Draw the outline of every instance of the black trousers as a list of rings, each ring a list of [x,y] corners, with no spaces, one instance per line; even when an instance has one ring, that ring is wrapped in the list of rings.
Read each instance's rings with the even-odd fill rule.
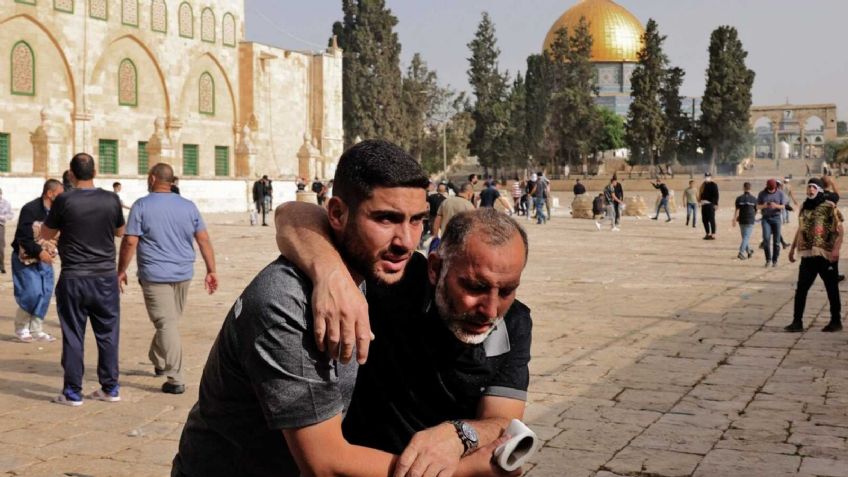
[[[614,202],[613,204],[615,216],[615,225],[619,225],[620,223],[621,212],[620,211],[620,205],[618,202]]]
[[[61,326],[63,347],[61,360],[64,371],[64,392],[81,393],[84,370],[84,348],[86,323],[90,317],[98,351],[97,375],[102,389],[108,393],[118,386],[119,373],[118,360],[119,338],[120,292],[116,273],[107,276],[79,277],[68,277],[63,274],[59,278],[56,289],[57,310]]]
[[[801,259],[797,285],[794,302],[794,322],[802,324],[808,291],[814,282],[816,277],[820,276],[824,283],[830,305],[831,323],[841,323],[841,301],[838,286],[838,273],[833,263],[822,257],[806,257]]]
[[[702,220],[706,234],[707,235],[711,235],[716,233],[715,208],[714,204],[704,204],[701,208],[702,216]]]

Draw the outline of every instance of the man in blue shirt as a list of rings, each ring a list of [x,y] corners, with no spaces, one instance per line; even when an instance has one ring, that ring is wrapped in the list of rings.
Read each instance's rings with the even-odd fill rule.
[[[773,179],[768,179],[766,189],[760,192],[757,199],[757,209],[761,211],[762,216],[763,244],[766,260],[765,267],[769,266],[776,267],[781,247],[781,237],[782,215],[786,203],[786,199],[782,191],[777,188],[777,182]]]
[[[195,256],[193,241],[197,243],[206,266],[207,272],[204,283],[208,293],[213,294],[218,286],[213,248],[205,225],[195,204],[189,200],[171,192],[174,175],[172,167],[168,164],[160,163],[152,167],[148,176],[148,189],[151,193],[134,203],[130,212],[127,228],[121,244],[118,271],[118,276],[122,291],[127,282],[127,269],[137,249],[138,275],[149,317],[156,329],[149,351],[149,356],[157,376],[166,376],[167,380],[162,387],[164,393],[180,394],[185,391],[182,370],[181,342],[178,328],[178,324],[185,306],[189,285],[192,279]]]

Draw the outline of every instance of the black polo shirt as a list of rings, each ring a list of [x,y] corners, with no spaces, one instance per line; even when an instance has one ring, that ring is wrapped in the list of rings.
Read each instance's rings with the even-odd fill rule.
[[[755,223],[757,200],[753,195],[748,192],[746,192],[736,198],[735,205],[736,209],[739,210],[738,220],[737,220],[740,225],[750,225]]]
[[[369,283],[368,303],[372,329],[377,338],[371,345],[368,362],[360,367],[353,398],[343,424],[344,435],[352,443],[400,454],[415,433],[450,419],[476,419],[478,403],[486,395],[525,400],[528,383],[532,323],[529,309],[516,300],[497,329],[481,345],[466,345],[458,341],[438,316],[427,277],[425,257],[415,253],[400,284],[387,289]]]

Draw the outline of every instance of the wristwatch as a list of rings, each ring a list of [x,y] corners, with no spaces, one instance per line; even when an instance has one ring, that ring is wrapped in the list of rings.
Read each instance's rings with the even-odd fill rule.
[[[449,423],[453,425],[464,448],[463,457],[472,451],[477,448],[479,440],[477,433],[473,427],[467,422],[460,420],[450,420]]]

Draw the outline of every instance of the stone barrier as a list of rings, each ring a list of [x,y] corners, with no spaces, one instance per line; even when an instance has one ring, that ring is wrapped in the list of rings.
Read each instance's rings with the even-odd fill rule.
[[[592,204],[594,196],[587,194],[581,194],[574,197],[571,207],[572,207],[572,218],[590,219],[594,218],[593,217]]]
[[[625,204],[624,215],[627,216],[643,216],[647,215],[648,211],[647,206],[642,196],[636,195],[626,196],[624,200]]]

